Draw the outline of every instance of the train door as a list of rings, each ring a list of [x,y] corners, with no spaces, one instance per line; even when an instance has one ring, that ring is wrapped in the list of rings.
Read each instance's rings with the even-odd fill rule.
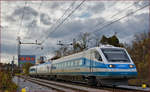
[[[95,68],[93,68],[97,66],[96,62],[103,63],[102,58],[100,54],[97,50],[91,50],[90,53],[90,60],[91,64],[90,62],[91,68],[91,72],[95,72]]]
[[[93,67],[94,69],[94,63],[95,65],[94,61],[95,55],[94,51],[95,52],[94,50],[90,50],[90,69],[91,75],[94,71]]]
[[[51,70],[51,64],[49,62],[47,65],[47,73],[50,74]]]
[[[90,66],[91,62],[90,58],[91,54],[90,56],[90,51],[84,51],[83,53],[83,57],[85,57],[84,62],[84,63],[86,67],[84,71],[85,73],[86,71],[88,76],[91,72],[91,64]]]

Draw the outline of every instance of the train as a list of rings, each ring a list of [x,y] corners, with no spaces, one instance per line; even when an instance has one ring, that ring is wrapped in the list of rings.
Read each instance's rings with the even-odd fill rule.
[[[98,86],[107,85],[124,85],[128,84],[128,80],[131,79],[136,78],[137,76],[137,72],[136,67],[130,56],[126,50],[125,48],[110,46],[112,45],[102,45],[102,46],[90,48],[90,49],[77,53],[67,56],[62,57],[56,60],[52,60],[52,61],[30,67],[29,71],[29,75],[32,77],[44,78],[52,80],[56,80],[77,81],[85,82],[90,85],[100,85]]]

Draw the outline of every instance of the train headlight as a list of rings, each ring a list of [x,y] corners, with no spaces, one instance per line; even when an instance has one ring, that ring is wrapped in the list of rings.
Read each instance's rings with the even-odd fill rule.
[[[130,68],[133,68],[135,66],[133,65],[129,65]]]
[[[111,64],[109,66],[110,68],[114,68],[116,66]]]

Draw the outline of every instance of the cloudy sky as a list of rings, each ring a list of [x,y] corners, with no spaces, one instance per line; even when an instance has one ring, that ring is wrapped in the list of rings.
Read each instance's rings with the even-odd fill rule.
[[[103,0],[105,1],[85,1],[77,10],[76,7],[83,1],[1,1],[1,58],[1,62],[10,62],[13,56],[17,57],[17,36],[20,36],[22,42],[33,42],[37,39],[39,43],[45,40],[43,44],[44,49],[42,50],[39,49],[39,46],[33,45],[25,45],[21,46],[21,54],[34,54],[38,56],[41,55],[48,55],[48,57],[52,57],[54,52],[59,46],[55,45],[59,42],[57,41],[62,41],[66,43],[69,43],[81,33],[88,32],[93,35],[101,37],[101,35],[106,35],[107,37],[112,36],[116,31],[121,43],[130,43],[134,39],[134,35],[149,31],[149,7],[145,7],[132,15],[124,18],[119,21],[112,24],[102,29],[101,28],[109,23],[135,11],[147,5],[148,5],[149,1],[128,1],[130,0],[124,1],[109,1]],[[58,25],[76,8],[76,11],[64,21],[62,25],[58,27]]]

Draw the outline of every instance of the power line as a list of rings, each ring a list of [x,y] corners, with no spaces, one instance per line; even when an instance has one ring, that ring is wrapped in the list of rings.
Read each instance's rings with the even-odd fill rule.
[[[58,25],[57,24],[65,15],[74,5],[76,1],[75,1],[71,3],[69,7],[68,7],[60,18],[54,23],[53,24],[52,26]],[[54,27],[53,27],[51,28],[49,29],[52,30],[53,30]]]
[[[70,5],[61,17],[57,20],[55,24],[62,18],[63,18],[68,11],[73,7],[76,1],[74,1],[74,3],[73,1],[71,5],[70,3]]]
[[[91,33],[93,33],[99,31],[107,27],[108,26],[112,25],[112,24],[117,22],[127,17],[132,15],[140,10],[144,9],[145,7],[150,6],[148,5],[150,4],[146,5],[128,14],[120,18],[109,23],[110,24],[105,25],[99,29],[98,29]]]
[[[48,40],[49,35],[56,31],[68,18],[81,6],[85,1],[86,0],[83,0],[71,13],[58,25],[58,27],[57,25],[53,31],[49,32],[47,36],[41,43],[42,45],[46,40],[47,38]]]
[[[19,27],[17,35],[19,36],[20,34],[21,29],[24,16],[25,6],[26,8],[27,2],[26,0],[23,10],[23,15],[22,15]]]
[[[68,8],[67,8],[63,14],[53,25],[54,27],[65,15],[74,5],[76,1],[75,1],[73,2],[72,2]],[[55,25],[54,26],[54,24],[55,24]],[[51,29],[52,29],[52,28],[51,27]],[[36,47],[36,49],[37,49],[37,48]]]
[[[134,3],[125,8],[121,11],[119,11],[111,16],[109,17],[112,18],[123,12],[132,7],[133,7]],[[97,24],[96,23],[96,27],[101,24],[104,24],[106,22],[101,22]]]
[[[120,13],[121,13],[134,6],[135,3],[138,3],[136,2],[134,2],[134,3],[125,8],[121,11],[118,12],[111,17],[112,18],[116,16]]]

